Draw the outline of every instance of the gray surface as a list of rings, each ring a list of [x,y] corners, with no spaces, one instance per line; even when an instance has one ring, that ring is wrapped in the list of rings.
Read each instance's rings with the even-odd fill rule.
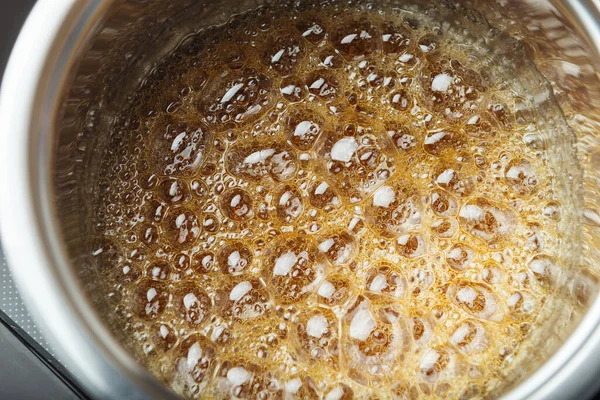
[[[77,395],[66,387],[61,379],[49,368],[38,359],[5,325],[0,324],[0,355],[2,360],[0,364],[0,399],[20,399],[24,400],[33,399],[80,399]]]
[[[10,272],[5,261],[1,249],[0,252],[0,309],[48,352],[53,355],[53,353],[39,331],[37,327],[31,318],[20,297],[10,276]]]

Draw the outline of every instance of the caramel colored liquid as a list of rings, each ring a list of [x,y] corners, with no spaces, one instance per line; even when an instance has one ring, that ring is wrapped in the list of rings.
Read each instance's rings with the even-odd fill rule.
[[[142,363],[181,394],[190,398],[392,398],[397,399],[479,397],[501,385],[501,371],[517,352],[524,351],[536,317],[561,274],[557,262],[559,204],[554,202],[553,183],[543,152],[535,148],[534,134],[516,118],[510,91],[491,84],[476,61],[464,59],[461,44],[444,36],[443,28],[429,26],[410,16],[359,9],[290,10],[275,7],[238,16],[227,24],[190,36],[151,74],[117,122],[102,164],[97,220],[102,239],[94,253],[107,272],[118,315]]]

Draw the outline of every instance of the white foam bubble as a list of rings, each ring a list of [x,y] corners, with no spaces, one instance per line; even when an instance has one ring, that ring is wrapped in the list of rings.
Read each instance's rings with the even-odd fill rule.
[[[160,331],[160,335],[163,339],[166,338],[169,332],[169,330],[166,325],[161,325],[159,331]]]
[[[376,293],[380,293],[385,289],[386,289],[388,285],[386,277],[382,274],[378,274],[372,281],[370,285],[369,286],[369,290]]]
[[[235,367],[230,369],[227,373],[227,378],[230,383],[234,386],[239,386],[247,382],[251,379],[251,375],[245,368],[241,367]]]
[[[432,135],[427,136],[424,142],[425,145],[431,145],[436,143],[440,141],[446,137],[449,133],[444,131],[440,131],[440,132],[433,133]]]
[[[522,295],[518,292],[516,292],[514,293],[508,297],[507,301],[507,305],[510,307],[514,307],[522,298]]]
[[[157,290],[154,288],[150,288],[147,292],[146,297],[148,302],[150,302],[155,298],[157,294]]]
[[[352,34],[348,35],[343,38],[342,39],[340,43],[343,44],[348,44],[352,42],[358,35],[356,34]]]
[[[480,221],[484,219],[485,215],[485,211],[480,207],[476,205],[471,204],[467,204],[462,207],[459,214],[461,218],[462,217],[466,219]]]
[[[373,316],[370,310],[364,308],[359,310],[358,310],[352,319],[350,326],[350,337],[362,341],[367,340],[376,326]]]
[[[459,301],[469,305],[470,306],[472,306],[474,301],[477,297],[477,293],[475,289],[471,287],[463,287],[458,290],[457,297]]]
[[[449,89],[450,85],[452,82],[452,77],[449,75],[445,73],[435,76],[434,78],[431,85],[431,89],[434,91],[441,92],[445,92]]]
[[[445,184],[445,185],[449,184],[454,177],[456,172],[452,169],[447,169],[444,171],[437,177],[436,182],[440,184]]]
[[[395,201],[395,193],[392,187],[388,186],[382,186],[375,191],[373,198],[373,205],[375,206],[387,208]]]
[[[358,144],[354,137],[344,137],[336,142],[333,146],[331,150],[331,159],[338,161],[346,162],[350,161],[352,157],[358,148]]]
[[[319,249],[323,252],[325,253],[326,252],[334,245],[334,239],[332,238],[330,238],[325,240],[319,244]]]
[[[316,338],[320,338],[328,331],[329,325],[327,320],[324,315],[320,314],[316,314],[318,315],[313,316],[308,320],[306,328],[306,332],[311,336]]]
[[[276,260],[273,272],[273,275],[278,276],[284,276],[288,275],[294,265],[297,263],[298,259],[294,252],[290,251],[282,255]]]
[[[294,131],[294,136],[299,137],[303,140],[309,139],[309,135],[315,125],[313,122],[309,121],[301,121],[296,127]]]
[[[189,309],[197,304],[198,304],[198,300],[196,296],[192,293],[189,293],[184,296],[183,301],[185,308],[189,310]]]
[[[280,92],[281,94],[290,95],[296,90],[296,86],[294,85],[289,85],[280,89]]]
[[[274,154],[275,154],[275,149],[264,149],[251,153],[250,155],[246,156],[243,162],[245,164],[249,165],[253,165],[259,163],[263,163],[270,157]]]
[[[240,252],[236,250],[236,251],[231,252],[228,257],[228,263],[229,267],[233,268],[237,268],[239,261],[240,263],[241,257]]]
[[[302,382],[300,378],[296,378],[287,382],[286,381],[285,388],[286,392],[293,394],[296,394],[302,385]]]
[[[238,301],[246,295],[252,288],[251,282],[245,281],[244,282],[238,283],[232,290],[230,294],[229,299],[232,301]]]
[[[225,103],[231,100],[233,97],[244,85],[243,83],[238,83],[230,88],[221,99],[221,103]]]
[[[315,192],[316,195],[321,195],[325,193],[325,192],[329,187],[329,186],[326,182],[322,182],[316,187]]]
[[[440,354],[436,351],[432,349],[428,349],[421,358],[419,362],[419,366],[421,369],[428,370],[434,367],[434,366],[437,362],[440,356]]]
[[[237,207],[241,201],[241,195],[237,194],[231,199],[230,203],[231,207]]]
[[[280,49],[276,54],[271,57],[271,63],[275,63],[279,62],[279,61],[285,52],[285,49]]]
[[[335,286],[330,282],[326,280],[326,281],[322,282],[322,283],[318,290],[318,294],[323,297],[327,299],[331,299],[331,297],[335,292]]]
[[[465,323],[460,326],[452,335],[450,339],[452,343],[457,344],[461,343],[470,332],[469,325]]]
[[[411,54],[405,53],[399,57],[399,61],[403,63],[405,63],[409,61],[415,57]]]
[[[188,349],[186,365],[188,370],[192,370],[197,364],[198,362],[202,357],[203,353],[202,349],[199,344],[199,343],[196,342]]]
[[[343,396],[344,392],[342,387],[338,386],[337,386],[328,393],[327,394],[325,398],[325,400],[338,400]]]

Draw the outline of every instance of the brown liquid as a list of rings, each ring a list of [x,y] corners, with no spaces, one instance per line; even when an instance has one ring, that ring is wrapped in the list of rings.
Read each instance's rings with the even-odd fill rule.
[[[98,228],[104,237],[94,253],[107,270],[118,313],[141,361],[182,395],[192,398],[371,398],[457,397],[469,393],[479,396],[502,385],[500,370],[527,346],[527,335],[560,272],[554,257],[558,249],[558,204],[553,202],[553,184],[542,152],[529,145],[530,129],[515,118],[510,91],[489,84],[476,61],[464,59],[460,45],[433,28],[401,14],[386,16],[364,9],[291,11],[274,7],[239,16],[226,25],[191,36],[150,75],[116,125],[103,162],[99,192]]]

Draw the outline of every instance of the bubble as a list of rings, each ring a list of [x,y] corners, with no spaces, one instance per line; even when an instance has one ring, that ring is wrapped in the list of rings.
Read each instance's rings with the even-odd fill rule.
[[[457,326],[450,337],[450,342],[461,350],[466,353],[478,353],[485,350],[489,341],[483,325],[479,322],[472,320],[466,320],[457,325]]]
[[[276,144],[261,146],[257,144],[248,146],[239,146],[235,147],[228,152],[226,156],[226,165],[229,172],[238,177],[254,181],[260,180],[262,178],[268,176],[277,181],[285,181],[294,177],[298,168],[297,163],[296,154],[289,148],[285,145]]]
[[[134,296],[132,298],[132,307],[136,315],[144,320],[156,319],[163,313],[169,300],[169,293],[168,288],[165,283],[159,282],[148,279],[144,279],[136,284]]]
[[[544,254],[540,254],[533,257],[529,262],[528,267],[533,273],[536,279],[542,286],[549,287],[555,287],[560,278],[560,269],[557,260],[553,257]]]
[[[146,276],[151,278],[155,280],[159,280],[163,281],[168,279],[170,275],[171,269],[170,265],[166,262],[162,261],[158,261],[149,265],[146,270]]]
[[[404,27],[395,25],[391,23],[387,23],[382,30],[382,49],[385,54],[392,55],[401,55],[408,47],[411,44],[410,35]]]
[[[513,224],[513,215],[507,210],[503,210],[484,199],[480,198],[463,205],[459,213],[459,221],[461,226],[467,231],[479,238],[489,243],[497,241],[502,237],[508,234]]]
[[[318,249],[322,252],[332,265],[339,267],[340,266],[346,265],[353,261],[357,254],[358,250],[358,245],[352,235],[347,232],[331,232],[320,237],[318,244]]]
[[[510,188],[516,193],[520,195],[530,195],[536,191],[539,179],[536,175],[535,167],[526,159],[521,159],[519,160],[513,160],[506,166],[505,173],[505,178]]]
[[[343,133],[333,132],[322,141],[318,147],[318,151],[322,158],[321,162],[327,169],[335,184],[345,196],[349,197],[352,202],[356,202],[372,193],[378,186],[387,181],[396,168],[395,163],[395,155],[381,125],[375,121],[359,120],[358,123],[345,125]]]
[[[299,102],[305,98],[308,94],[308,88],[305,83],[296,77],[292,76],[293,77],[287,77],[282,80],[279,91],[283,98],[289,102],[294,103]]]
[[[351,387],[343,383],[339,383],[326,392],[324,399],[327,400],[350,400],[354,399],[354,392]]]
[[[306,85],[308,88],[309,93],[323,100],[327,101],[336,98],[338,94],[340,83],[335,74],[330,73],[326,70],[322,70],[320,71],[316,71],[309,74],[306,80]]]
[[[173,305],[176,307],[177,311],[188,323],[197,325],[205,321],[212,308],[212,304],[208,295],[193,282],[189,281],[178,286],[173,295]]]
[[[189,190],[186,185],[182,180],[176,179],[169,179],[164,181],[159,184],[159,193],[163,201],[167,204],[171,205],[175,205],[183,203],[189,200],[190,196]]]
[[[441,238],[451,238],[458,230],[458,223],[453,219],[437,219],[432,222],[431,226],[432,228],[432,232],[437,236]]]
[[[397,383],[392,387],[391,392],[392,399],[397,400],[417,400],[419,396],[419,393],[417,388],[406,381],[402,381]]]
[[[399,111],[406,111],[413,107],[413,102],[411,97],[409,93],[405,90],[400,89],[391,94],[389,101],[391,106],[395,109]]]
[[[276,197],[276,205],[277,213],[280,219],[288,223],[297,220],[303,214],[304,208],[304,204],[301,192],[297,189],[291,186],[286,185],[280,190],[280,194]]]
[[[189,248],[194,244],[200,235],[201,231],[201,226],[197,216],[188,209],[182,208],[176,208],[169,211],[169,213],[163,225],[163,228],[172,245],[178,248]]]
[[[343,274],[336,274],[334,273],[326,277],[321,283],[317,291],[319,297],[319,301],[327,305],[332,306],[345,304],[353,295],[353,286],[348,278]]]
[[[446,261],[450,267],[458,271],[461,271],[470,267],[472,263],[475,256],[475,252],[470,247],[463,244],[459,244],[452,247],[446,254]]]
[[[423,147],[424,151],[432,155],[437,156],[446,153],[450,149],[457,149],[463,146],[462,140],[458,134],[450,130],[437,130],[433,131],[429,131],[424,138]]]
[[[413,339],[417,345],[422,345],[427,342],[432,338],[433,334],[433,329],[434,325],[427,318],[414,316],[410,321],[410,325],[412,326],[412,333]]]
[[[204,231],[212,233],[214,233],[218,231],[220,226],[219,221],[216,215],[211,213],[204,213],[202,226]]]
[[[155,225],[151,224],[143,224],[140,229],[140,233],[139,236],[144,244],[150,248],[156,247],[160,241],[160,237],[158,229]]]
[[[278,35],[274,38],[269,38],[265,47],[266,49],[263,56],[263,63],[279,73],[283,75],[289,75],[296,69],[299,62],[305,54],[304,46],[297,38],[291,35],[286,35],[282,36]]]
[[[246,398],[250,399],[275,398],[283,398],[281,383],[272,378],[271,374],[260,367],[256,364],[244,359],[235,359],[222,363],[216,377],[218,381],[214,386],[216,390],[215,398]]]
[[[254,213],[252,208],[253,202],[249,194],[244,189],[235,188],[227,191],[220,197],[220,210],[226,217],[236,221],[241,221],[249,219],[253,217]]]
[[[389,124],[386,128],[389,137],[395,146],[398,150],[404,153],[414,148],[417,144],[417,140],[412,130],[405,126],[401,124]]]
[[[285,383],[285,389],[286,393],[294,398],[304,399],[309,400],[316,400],[320,399],[317,388],[312,378],[308,377],[303,378],[297,377]]]
[[[323,131],[325,122],[325,120],[321,114],[309,108],[303,109],[295,109],[290,115],[287,120],[288,131],[287,135],[291,143],[298,149],[304,151],[310,150],[314,145]]]
[[[422,235],[418,235],[404,234],[396,239],[396,247],[401,255],[408,258],[416,258],[422,256],[426,253],[426,245],[425,240]]]
[[[171,378],[171,384],[177,387],[182,384],[189,390],[193,383],[200,383],[202,388],[206,387],[217,362],[217,357],[214,349],[208,340],[202,336],[194,334],[188,337],[180,343],[174,351],[176,355],[173,374]]]
[[[160,222],[162,221],[169,207],[159,201],[151,200],[144,204],[144,213],[151,221]]]
[[[301,312],[297,317],[297,321],[294,325],[294,333],[297,352],[310,363],[321,363],[332,366],[337,366],[339,357],[339,348],[338,321],[336,317],[331,311],[324,309],[308,309]]]
[[[298,21],[295,26],[303,38],[313,44],[316,44],[322,41],[326,34],[325,25],[320,19],[310,16],[309,17],[303,18]]]
[[[469,118],[464,126],[465,131],[470,135],[479,138],[483,138],[488,139],[495,134],[495,127],[486,114],[476,114]]]
[[[367,276],[365,289],[373,294],[384,295],[397,299],[403,296],[406,291],[406,281],[400,272],[397,271],[392,267],[388,265],[383,265],[376,268],[372,268],[368,273]]]
[[[310,205],[316,208],[323,209],[326,211],[331,211],[331,210],[340,206],[341,202],[339,198],[333,188],[325,181],[318,181],[313,184],[309,190],[309,199]]]
[[[419,375],[425,382],[432,383],[437,382],[452,374],[454,359],[454,354],[449,349],[441,347],[433,347],[435,348],[430,348],[425,351],[419,361]]]
[[[160,324],[155,326],[154,333],[152,336],[154,346],[161,351],[166,351],[173,348],[177,344],[178,338],[176,331],[172,327],[167,324]]]
[[[221,248],[217,256],[217,261],[223,273],[228,274],[238,274],[248,269],[252,262],[253,257],[250,249],[241,242],[235,241],[237,242],[232,242],[225,245]]]
[[[244,69],[222,74],[219,80],[213,82],[204,102],[199,105],[200,110],[206,115],[209,122],[215,124],[219,124],[231,122],[240,123],[253,121],[266,113],[272,107],[271,88],[272,82],[266,75],[262,74],[251,68],[242,68]]]
[[[316,290],[324,274],[325,267],[318,250],[311,240],[305,236],[287,235],[275,241],[265,254],[264,269],[269,288],[276,300],[284,304],[292,304],[305,299]]]
[[[505,273],[495,261],[489,261],[484,264],[484,267],[481,272],[482,277],[485,282],[490,285],[496,285],[501,283],[504,281]]]
[[[440,217],[446,217],[455,215],[458,211],[458,202],[454,197],[447,193],[443,191],[433,191],[430,197],[430,202],[432,210]]]
[[[434,51],[437,47],[438,43],[433,34],[427,34],[423,35],[418,41],[418,47],[421,52],[426,53],[430,53]]]
[[[395,186],[389,186],[385,185],[378,188],[371,199],[367,201],[367,206],[365,212],[367,225],[376,233],[386,238],[394,238],[418,228],[421,223],[420,199],[416,196],[412,194],[412,190]]]
[[[153,155],[154,161],[165,175],[189,176],[197,172],[210,148],[211,138],[212,137],[207,128],[199,124],[191,126],[186,122],[178,122],[173,120],[157,125],[154,132]]]
[[[319,66],[325,68],[338,69],[343,66],[343,59],[336,50],[332,49],[324,49],[319,55],[319,59],[320,61]]]
[[[374,26],[367,20],[362,20],[343,24],[332,32],[331,39],[333,46],[350,59],[361,59],[378,49],[378,40],[379,34]]]
[[[183,253],[178,253],[173,259],[173,267],[179,270],[187,270],[190,266],[191,265],[189,256]]]
[[[253,279],[245,280],[241,277],[234,280],[228,281],[228,283],[223,289],[219,290],[215,299],[215,304],[221,311],[224,317],[230,318],[234,321],[240,322],[264,318],[271,311],[271,302],[267,290],[259,280]]]
[[[517,320],[529,319],[537,312],[539,305],[535,297],[527,291],[521,290],[511,293],[506,300],[506,304],[511,317]]]
[[[371,304],[368,300],[359,298],[354,306],[343,319],[342,324],[343,333],[349,338],[344,343],[344,355],[346,364],[351,371],[350,377],[362,384],[375,382],[392,373],[401,363],[401,355],[407,342],[405,330],[398,311],[390,307],[378,307]]]
[[[202,273],[206,273],[211,272],[215,263],[215,255],[211,252],[200,252],[202,253],[197,253],[193,255],[192,262],[192,266],[195,271]]]
[[[448,292],[448,297],[460,308],[476,317],[488,320],[498,321],[502,318],[504,313],[501,306],[493,292],[486,285],[464,282],[460,282],[449,287]]]

